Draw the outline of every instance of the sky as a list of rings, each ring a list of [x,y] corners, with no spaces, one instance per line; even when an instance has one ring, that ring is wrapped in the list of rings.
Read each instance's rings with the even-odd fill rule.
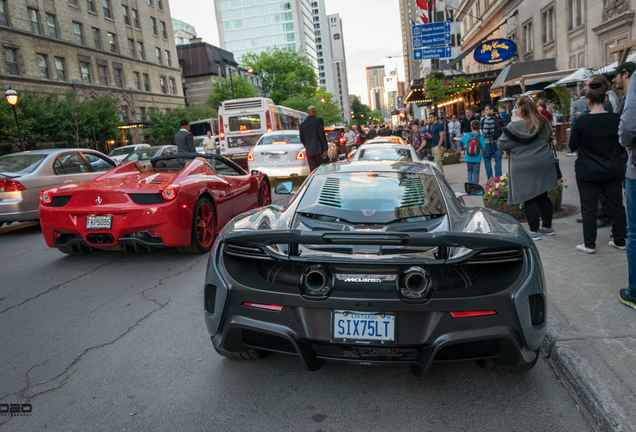
[[[402,56],[402,47],[398,0],[324,0],[327,14],[338,13],[342,20],[348,78],[349,94],[361,96],[362,102],[367,104],[366,71],[367,66],[385,65],[387,74],[399,64],[401,77],[403,75],[403,58],[386,59],[387,56]],[[194,26],[198,35],[205,42],[218,46],[219,38],[214,9],[215,0],[172,0],[170,4],[172,18],[178,19]]]

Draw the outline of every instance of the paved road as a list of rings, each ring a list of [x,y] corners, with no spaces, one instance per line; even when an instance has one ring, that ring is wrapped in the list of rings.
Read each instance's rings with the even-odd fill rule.
[[[526,374],[485,372],[471,362],[436,364],[425,378],[414,378],[405,367],[359,367],[332,363],[314,374],[304,371],[295,357],[275,354],[254,362],[228,360],[215,354],[202,319],[202,288],[207,256],[184,256],[172,250],[138,254],[108,253],[71,257],[46,247],[38,225],[7,232],[7,228],[0,229],[0,404],[31,403],[33,411],[31,417],[0,417],[0,431],[168,430],[249,431],[371,431],[375,430],[460,431],[591,431],[575,403],[542,357],[534,369]]]

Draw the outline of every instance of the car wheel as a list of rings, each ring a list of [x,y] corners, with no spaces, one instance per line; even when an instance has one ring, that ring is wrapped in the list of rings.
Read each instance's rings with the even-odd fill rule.
[[[261,207],[271,205],[271,193],[270,186],[266,179],[261,182],[261,183],[259,191],[258,200],[258,206]]]
[[[214,241],[216,235],[215,212],[212,203],[206,198],[200,198],[197,202],[194,209],[191,232],[191,244],[187,247],[177,247],[181,253],[194,254],[199,254],[209,252]]]
[[[540,356],[540,349],[535,351],[536,356],[534,360],[528,363],[520,365],[504,365],[498,364],[489,359],[483,360],[477,360],[476,362],[478,366],[485,370],[494,371],[504,371],[523,372],[531,370],[536,364]]]
[[[217,353],[223,356],[228,358],[235,359],[254,360],[263,358],[266,354],[266,351],[261,350],[254,348],[250,348],[246,351],[240,352],[231,352],[227,351],[214,347]]]

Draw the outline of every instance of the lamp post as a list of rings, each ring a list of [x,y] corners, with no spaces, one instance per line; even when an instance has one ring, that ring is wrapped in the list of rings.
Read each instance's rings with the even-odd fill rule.
[[[12,106],[13,110],[20,141],[21,150],[25,152],[25,149],[20,129],[19,123],[15,106],[18,101],[18,93],[10,88],[5,92],[5,96],[9,104]]]
[[[229,71],[230,75],[230,79],[232,94],[232,99],[235,99],[235,93],[233,83],[232,71],[231,66],[226,60],[225,62],[228,66]]]

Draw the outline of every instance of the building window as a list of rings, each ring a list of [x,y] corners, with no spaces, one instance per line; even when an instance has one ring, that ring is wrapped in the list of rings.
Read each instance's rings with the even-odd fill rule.
[[[82,78],[83,83],[89,85],[91,84],[91,78],[90,74],[89,63],[84,62],[80,62],[80,67]]]
[[[146,121],[146,108],[144,107],[140,107],[140,113],[141,121]]]
[[[117,42],[116,35],[112,33],[108,32],[107,34],[108,36],[109,48],[111,53],[117,53],[118,51],[117,46]]]
[[[169,67],[171,67],[171,59],[170,52],[167,50],[165,50],[165,55],[166,65]]]
[[[169,81],[170,89],[171,94],[176,95],[176,88],[175,81],[172,77]]]
[[[98,66],[98,71],[100,83],[104,86],[108,86],[107,66]]]
[[[128,39],[129,47],[131,58],[135,59],[136,57],[136,53],[135,49],[134,40],[132,39]]]
[[[31,31],[32,33],[37,35],[41,35],[41,33],[38,16],[37,10],[29,8],[28,9],[28,14],[30,22],[31,27]]]
[[[133,9],[132,10],[132,16],[134,23],[134,25],[136,29],[140,29],[140,25],[139,18],[137,10]]]
[[[122,10],[125,24],[129,26],[131,25],[128,11],[128,7],[126,5],[122,5]]]
[[[158,36],[157,25],[156,19],[153,17],[151,17],[151,23],[152,31],[154,36]]]
[[[161,21],[160,24],[162,36],[165,39],[167,39],[167,31],[165,22]]]
[[[554,9],[555,8],[551,7],[543,11],[542,16],[542,23],[543,43],[548,43],[554,41]]]
[[[115,85],[120,88],[123,88],[124,86],[122,69],[118,68],[114,68],[113,70],[114,74]]]
[[[153,6],[153,0],[147,0],[149,6]]]
[[[78,7],[78,1],[76,0],[68,0],[69,5],[72,5]]]
[[[523,25],[524,37],[524,47],[525,53],[529,53],[533,51],[533,30],[532,21],[530,21]]]
[[[110,8],[109,0],[102,0],[102,3],[104,15],[107,18],[112,19]]]
[[[144,47],[142,42],[137,42],[137,46],[140,60],[146,60],[145,55]]]
[[[159,10],[163,10],[163,1],[161,0],[156,0],[157,6],[157,7]]]
[[[160,77],[160,84],[162,92],[162,93],[166,94],[167,92],[166,86],[165,79],[164,77]]]
[[[580,27],[584,22],[584,0],[567,0],[566,8],[568,11],[568,27],[570,30]]]
[[[150,92],[150,83],[149,76],[148,74],[144,74],[144,88],[146,92]]]
[[[95,5],[94,4],[94,0],[87,0],[87,9],[89,12],[96,13]]]
[[[94,41],[94,45],[96,49],[101,50],[102,48],[101,43],[100,30],[96,28],[92,28],[93,37]]]
[[[10,27],[9,26],[8,17],[6,4],[6,0],[0,0],[0,26]]]
[[[37,54],[37,60],[41,78],[46,80],[50,79],[49,74],[47,58],[47,56],[42,54]]]
[[[84,44],[82,32],[82,25],[79,23],[73,22],[73,29],[75,37],[76,44],[81,45],[83,46]]]
[[[134,72],[135,82],[138,90],[142,91],[141,77],[139,72]]]
[[[161,52],[160,48],[156,47],[155,50],[157,61],[157,62],[160,66],[162,63]]]
[[[59,57],[55,57],[55,64],[57,72],[58,80],[63,82],[67,82],[65,71],[64,59]]]
[[[46,17],[47,25],[49,29],[49,36],[54,39],[58,39],[58,34],[56,26],[55,17],[55,16],[50,14],[46,14]]]

